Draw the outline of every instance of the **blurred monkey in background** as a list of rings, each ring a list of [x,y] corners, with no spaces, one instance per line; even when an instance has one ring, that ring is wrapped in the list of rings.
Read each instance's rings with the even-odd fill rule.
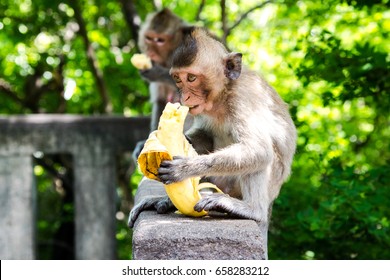
[[[180,18],[168,9],[165,8],[160,11],[149,14],[142,25],[139,34],[138,44],[141,52],[145,54],[151,59],[153,67],[149,69],[139,71],[142,77],[149,82],[149,88],[150,100],[152,104],[152,111],[150,129],[152,131],[157,129],[160,116],[167,102],[180,102],[180,96],[176,85],[169,73],[172,61],[173,52],[182,41],[183,34],[182,29],[188,25]],[[133,158],[135,163],[144,145],[145,140],[138,142],[133,152]],[[190,126],[187,123],[186,127]]]
[[[169,10],[165,8],[160,11],[148,15],[140,30],[138,43],[141,51],[149,57],[152,61],[153,67],[150,69],[140,71],[141,76],[146,80],[150,82],[149,88],[153,110],[152,108],[151,130],[157,129],[159,118],[167,102],[177,102],[181,99],[174,82],[169,74],[169,70],[171,66],[173,52],[182,41],[182,33],[181,29],[187,25],[184,21]]]

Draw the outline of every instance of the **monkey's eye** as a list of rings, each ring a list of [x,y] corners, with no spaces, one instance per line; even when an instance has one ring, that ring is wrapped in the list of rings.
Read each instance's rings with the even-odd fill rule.
[[[154,37],[146,35],[145,34],[145,39],[146,43],[150,44],[154,43],[158,45],[164,45],[166,41],[164,38],[158,37]]]
[[[192,82],[194,82],[195,81],[197,77],[196,76],[192,74],[188,74],[187,79],[187,81]]]
[[[153,38],[149,36],[145,36],[145,41],[148,43],[152,43],[153,42]]]
[[[181,81],[180,77],[178,75],[174,75],[172,76],[175,82],[176,83],[180,83]]]
[[[159,45],[161,45],[165,44],[165,39],[161,38],[155,38],[155,42]]]

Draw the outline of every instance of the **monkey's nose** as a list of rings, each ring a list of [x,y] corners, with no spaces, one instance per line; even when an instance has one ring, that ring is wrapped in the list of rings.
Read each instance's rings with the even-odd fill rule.
[[[190,99],[190,95],[188,94],[186,94],[182,92],[181,95],[180,99],[182,104],[186,104],[184,103],[186,102]]]

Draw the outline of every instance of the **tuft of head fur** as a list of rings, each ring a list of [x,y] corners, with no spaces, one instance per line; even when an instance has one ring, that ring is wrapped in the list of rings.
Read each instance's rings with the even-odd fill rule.
[[[182,31],[182,42],[178,47],[173,54],[172,62],[172,66],[177,68],[186,67],[192,65],[196,58],[198,51],[198,45],[196,39],[193,35],[193,33],[196,29],[196,27],[192,26],[181,29],[183,30]]]
[[[172,35],[177,32],[179,28],[183,25],[184,21],[176,15],[166,8],[162,9],[162,10],[152,14],[148,16],[146,22],[149,22],[148,27],[149,30],[153,30],[157,33],[162,33]]]
[[[178,68],[191,66],[194,62],[198,65],[211,65],[216,62],[221,63],[228,52],[224,45],[220,42],[204,28],[191,26],[192,27],[184,28],[182,30],[183,38],[182,42],[176,50],[173,57],[173,66]]]

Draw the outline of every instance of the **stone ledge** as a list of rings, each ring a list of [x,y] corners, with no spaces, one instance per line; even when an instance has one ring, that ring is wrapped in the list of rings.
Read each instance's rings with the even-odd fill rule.
[[[154,211],[144,211],[139,217],[135,225],[133,233],[133,259],[141,260],[174,259],[180,260],[187,259],[226,259],[266,259],[266,244],[265,246],[266,234],[262,234],[257,223],[251,220],[228,218],[222,215],[210,217],[194,218],[175,213],[165,214],[158,214]],[[136,202],[142,198],[149,195],[158,195],[166,193],[162,184],[152,180],[144,179],[139,186],[136,197]]]

